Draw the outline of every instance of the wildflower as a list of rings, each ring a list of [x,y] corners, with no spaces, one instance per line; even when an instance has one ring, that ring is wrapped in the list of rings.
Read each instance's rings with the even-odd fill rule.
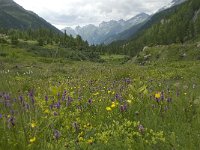
[[[11,118],[9,114],[8,116],[9,120],[8,120],[13,127],[15,126],[15,119],[12,115]]]
[[[58,130],[54,130],[54,137],[57,141],[59,139],[61,135],[59,131]]]
[[[84,138],[83,137],[79,137],[78,140],[80,142],[84,140]]]
[[[29,140],[30,143],[34,143],[36,141],[36,137],[34,137]]]
[[[161,95],[161,99],[163,102],[164,98],[164,92],[162,90]]]
[[[120,107],[121,112],[125,111],[124,110],[124,106],[122,104]]]
[[[111,111],[112,110],[111,107],[106,107],[106,108],[107,111]]]
[[[49,109],[46,109],[44,112],[44,113],[49,114],[50,113]]]
[[[132,102],[131,100],[127,100],[127,101],[130,105]]]
[[[96,96],[99,95],[99,92],[97,92],[92,95]]]
[[[155,98],[158,99],[161,97],[161,93],[159,92],[158,91],[155,95]]]
[[[47,103],[48,100],[48,96],[45,96],[45,100]]]
[[[138,127],[139,132],[144,133],[145,129],[143,126],[143,125],[140,124]]]
[[[115,102],[112,102],[111,108],[115,108],[116,106]]]
[[[93,139],[90,139],[86,142],[89,144],[93,144]]]
[[[34,123],[31,123],[31,127],[34,128],[36,127],[36,123],[32,122]]]
[[[54,117],[55,116],[58,116],[58,113],[57,112],[53,112]]]
[[[88,102],[90,104],[92,104],[92,99],[89,99]]]
[[[108,93],[109,94],[112,92],[109,90]]]
[[[115,95],[116,100],[119,100],[120,99],[120,95],[118,94]]]

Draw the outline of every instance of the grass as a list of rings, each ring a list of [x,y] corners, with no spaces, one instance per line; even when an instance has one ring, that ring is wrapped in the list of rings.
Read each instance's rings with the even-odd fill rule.
[[[176,59],[169,59],[165,61],[157,61],[160,63],[150,63],[144,66],[140,66],[130,61],[124,64],[118,59],[123,59],[123,56],[102,57],[108,61],[103,63],[99,63],[84,61],[72,61],[68,59],[35,56],[24,48],[19,48],[8,45],[1,45],[1,54],[4,53],[7,55],[0,55],[0,132],[2,136],[0,138],[0,149],[89,149],[184,149],[199,149],[200,123],[200,81],[199,77],[200,71],[200,61],[191,58],[180,61],[173,61]],[[172,45],[169,49],[183,48],[181,47]],[[158,52],[161,48],[151,48]],[[154,53],[154,50],[148,52]],[[13,56],[13,52],[17,53]]]

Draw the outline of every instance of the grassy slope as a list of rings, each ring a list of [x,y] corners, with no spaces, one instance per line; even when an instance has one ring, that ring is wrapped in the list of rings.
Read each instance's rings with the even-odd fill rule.
[[[57,33],[62,33],[57,28],[53,26],[42,18],[40,17],[36,14],[30,11],[28,11],[23,8],[13,1],[12,1],[2,0],[4,1],[0,1],[0,26],[1,28],[12,29],[10,28],[19,29],[27,29],[31,28],[33,29],[46,28],[51,30]]]
[[[196,49],[196,44],[189,44],[184,47],[180,45],[175,45],[156,47],[152,47],[141,53],[141,55],[146,55],[147,51],[152,54],[151,61],[148,66],[139,66],[131,62],[123,65],[119,64],[121,62],[109,63],[77,62],[55,57],[38,57],[38,55],[29,51],[28,48],[35,43],[31,42],[25,47],[14,47],[10,45],[0,45],[0,115],[0,132],[2,136],[0,138],[0,149],[67,149],[108,149],[199,149],[200,97],[199,93],[200,87],[200,64],[195,55],[190,53],[189,49]],[[154,97],[158,91],[163,91],[164,95],[164,100],[156,100]],[[187,58],[181,61],[177,61],[182,52],[187,52]],[[121,56],[113,56],[112,59],[121,59]],[[48,101],[45,103],[45,96],[48,96]],[[34,91],[33,96],[30,96],[30,91]],[[109,60],[109,57],[104,56],[103,58]],[[111,111],[105,109],[110,106]],[[19,100],[21,95],[24,100]],[[160,57],[155,59],[158,53]],[[157,61],[160,63],[151,63]],[[60,109],[58,106],[60,101]]]
[[[200,60],[200,44],[197,39],[197,41],[195,42],[190,42],[183,44],[173,44],[165,46],[166,45],[160,45],[153,47],[145,47],[142,52],[141,51],[135,59],[134,57],[134,61],[141,64],[146,64],[159,63],[157,64],[164,62],[181,61],[187,61]]]

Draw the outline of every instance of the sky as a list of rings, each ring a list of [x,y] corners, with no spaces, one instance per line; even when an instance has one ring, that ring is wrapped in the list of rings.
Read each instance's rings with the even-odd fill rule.
[[[124,19],[125,20],[129,19],[134,16],[142,12],[149,14],[155,13],[158,9],[166,5],[173,0],[13,0],[17,3],[26,9],[34,12],[58,28],[63,29],[64,27],[68,27],[83,26],[89,24],[93,24],[97,25],[103,21],[116,20]]]

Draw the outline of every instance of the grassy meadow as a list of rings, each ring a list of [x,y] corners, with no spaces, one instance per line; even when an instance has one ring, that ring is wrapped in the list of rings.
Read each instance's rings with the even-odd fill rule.
[[[178,150],[198,150],[200,146],[200,63],[197,56],[200,50],[196,45],[188,44],[184,49],[179,45],[175,45],[159,47],[153,47],[151,51],[145,50],[136,58],[130,60],[125,56],[116,55],[110,56],[101,56],[102,62],[82,61],[71,60],[62,50],[51,46],[35,47],[33,42],[25,42],[18,46],[13,46],[9,44],[0,44],[0,149],[3,150],[40,150],[45,150],[49,149],[56,150],[73,149],[82,150],[109,150],[113,149],[120,150],[144,149],[165,150],[171,149]],[[188,51],[195,48],[195,52],[191,54]],[[72,56],[69,49],[68,55]],[[175,55],[174,52],[177,49],[179,49]],[[164,51],[167,53],[160,53]]]

